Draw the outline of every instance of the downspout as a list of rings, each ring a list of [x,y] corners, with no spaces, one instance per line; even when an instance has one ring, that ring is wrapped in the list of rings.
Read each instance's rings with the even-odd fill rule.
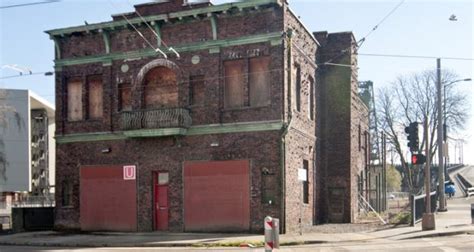
[[[287,32],[287,46],[288,44],[287,51],[287,72],[288,70],[287,76],[288,88],[287,92],[288,108],[288,122],[285,126],[281,138],[281,179],[282,177],[281,184],[282,188],[281,189],[281,210],[282,216],[281,221],[282,233],[285,233],[286,229],[286,206],[285,202],[286,198],[286,178],[285,174],[286,152],[286,146],[285,139],[291,127],[292,119],[291,103],[292,71],[292,38],[293,32],[290,28]]]

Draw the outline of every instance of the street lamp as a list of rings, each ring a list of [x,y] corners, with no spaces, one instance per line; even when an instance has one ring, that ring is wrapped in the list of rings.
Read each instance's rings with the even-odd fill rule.
[[[444,134],[443,139],[446,144],[447,141],[447,122],[446,103],[447,105],[446,96],[446,88],[456,83],[461,82],[465,82],[472,81],[472,79],[471,78],[467,78],[465,79],[460,79],[452,81],[448,83],[444,83],[443,86],[443,92],[444,90],[443,99],[443,132]]]
[[[447,127],[446,123],[447,119],[446,110],[446,88],[456,83],[466,81],[470,81],[472,80],[469,78],[452,81],[448,83],[444,83],[442,86],[444,95],[443,98],[443,121],[440,113],[438,116],[438,147],[439,157],[438,178],[439,202],[439,211],[447,211],[445,199],[444,194],[444,186],[446,171],[446,155],[443,155],[443,143],[446,144],[447,140]],[[438,95],[438,108],[441,109],[441,97],[440,64],[440,59],[438,59]]]

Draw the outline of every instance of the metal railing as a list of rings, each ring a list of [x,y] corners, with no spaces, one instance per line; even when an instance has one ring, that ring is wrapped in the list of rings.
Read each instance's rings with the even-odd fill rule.
[[[464,192],[466,196],[467,197],[471,197],[469,196],[474,195],[474,186],[471,181],[470,181],[463,176],[459,172],[456,176],[457,181],[459,182],[459,186]]]
[[[422,217],[425,212],[425,204],[426,194],[421,194],[423,195],[416,195],[418,196],[412,195],[410,197],[411,215],[412,219],[411,224],[413,226],[420,221],[421,221]],[[437,193],[438,192],[434,191],[430,193],[431,205],[431,213],[435,212],[437,208]]]
[[[17,200],[12,201],[11,206],[14,207],[54,207],[55,205],[55,200],[54,195],[50,195],[46,196],[24,196]]]
[[[464,165],[462,164],[453,164],[449,166],[446,169],[448,173],[451,173],[460,169],[464,167]]]
[[[192,120],[188,109],[182,108],[163,108],[161,109],[140,110],[132,111],[125,111],[121,112],[121,126],[122,130],[154,129],[163,128],[188,128],[192,125]]]

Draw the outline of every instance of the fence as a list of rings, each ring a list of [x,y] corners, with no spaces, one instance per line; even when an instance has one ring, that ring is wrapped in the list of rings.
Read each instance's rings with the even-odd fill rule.
[[[55,202],[54,195],[49,195],[45,196],[24,196],[17,200],[12,201],[11,207],[20,207],[24,208],[31,207],[53,207],[55,206]]]
[[[419,196],[411,195],[410,198],[411,214],[412,218],[411,225],[413,226],[420,221],[421,221],[422,217],[425,212],[425,202],[426,194],[422,194],[424,195],[417,195]],[[436,211],[437,207],[437,192],[435,191],[430,193],[431,205],[431,212],[433,213]]]

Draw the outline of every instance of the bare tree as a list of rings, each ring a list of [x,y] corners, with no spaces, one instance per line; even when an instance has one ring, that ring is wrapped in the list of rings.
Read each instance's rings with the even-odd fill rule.
[[[9,164],[7,158],[6,160],[5,145],[4,138],[5,130],[8,126],[10,121],[13,120],[17,127],[21,129],[22,125],[21,115],[15,110],[15,108],[7,104],[7,100],[8,96],[7,91],[3,89],[0,89],[0,181],[7,181],[6,171]]]
[[[400,76],[390,85],[379,90],[377,100],[378,115],[380,126],[387,136],[387,142],[392,145],[399,157],[402,168],[402,180],[412,193],[418,193],[423,185],[423,168],[419,166],[410,167],[406,161],[408,149],[406,146],[406,135],[404,131],[405,126],[413,122],[423,123],[426,119],[429,124],[429,154],[432,161],[438,148],[436,131],[438,123],[437,116],[439,112],[436,105],[436,71],[425,71],[420,73],[416,73],[406,76]],[[448,86],[446,91],[446,123],[451,131],[455,132],[463,129],[466,124],[468,117],[468,109],[469,103],[468,96],[458,91],[451,86]],[[442,71],[442,83],[448,83],[456,79],[457,75],[450,71]],[[423,134],[421,134],[420,150],[424,150],[427,142]]]

